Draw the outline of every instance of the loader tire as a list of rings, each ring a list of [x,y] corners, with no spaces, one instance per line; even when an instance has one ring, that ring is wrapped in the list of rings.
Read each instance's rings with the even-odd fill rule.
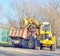
[[[50,46],[50,51],[55,51],[56,47],[54,44]]]
[[[40,50],[40,41],[39,40],[35,40],[35,48],[36,50]]]
[[[40,50],[44,49],[43,48],[43,46],[41,42],[40,44]]]

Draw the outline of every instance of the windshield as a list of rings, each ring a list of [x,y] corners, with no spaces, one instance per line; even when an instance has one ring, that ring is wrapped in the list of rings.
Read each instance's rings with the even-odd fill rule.
[[[45,31],[50,31],[50,25],[42,25],[42,30]]]
[[[46,35],[43,35],[43,40],[47,39],[50,40],[51,40],[51,36],[50,38],[48,34],[44,34]]]

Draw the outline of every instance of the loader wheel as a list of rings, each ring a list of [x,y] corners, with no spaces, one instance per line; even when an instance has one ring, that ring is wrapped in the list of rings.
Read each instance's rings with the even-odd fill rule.
[[[40,48],[42,51],[43,47],[42,43],[40,43],[40,44]]]
[[[54,44],[50,46],[50,51],[55,51],[56,47]]]
[[[35,40],[35,48],[36,50],[40,50],[40,41],[39,40]]]

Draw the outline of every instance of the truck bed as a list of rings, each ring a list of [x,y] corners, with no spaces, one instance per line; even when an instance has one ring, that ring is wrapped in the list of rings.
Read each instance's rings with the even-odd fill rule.
[[[36,33],[38,34],[38,30],[36,29],[32,29],[28,30],[27,28],[23,29],[19,29],[11,28],[9,34],[10,37],[12,38],[19,37],[17,38],[22,38],[26,39],[27,37],[32,35],[36,38],[35,32]]]

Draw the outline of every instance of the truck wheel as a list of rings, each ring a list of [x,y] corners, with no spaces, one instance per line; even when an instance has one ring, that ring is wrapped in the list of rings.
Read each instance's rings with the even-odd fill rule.
[[[17,45],[13,43],[12,42],[12,46],[13,48],[17,47]]]
[[[40,48],[42,51],[43,47],[42,44],[40,42]]]
[[[34,49],[35,47],[35,40],[31,39],[28,41],[28,48],[30,49]]]
[[[15,47],[14,43],[12,43],[12,47]]]
[[[54,44],[50,46],[50,51],[55,51],[56,47]]]
[[[18,43],[19,47],[22,47],[22,39],[19,39],[19,45]]]

